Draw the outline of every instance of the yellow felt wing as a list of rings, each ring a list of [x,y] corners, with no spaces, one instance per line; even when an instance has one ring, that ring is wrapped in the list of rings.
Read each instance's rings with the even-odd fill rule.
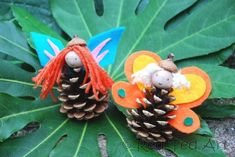
[[[125,73],[127,78],[129,82],[132,82],[132,77],[131,79],[132,74],[146,67],[146,65],[151,64],[149,63],[154,63],[154,62],[158,63],[161,59],[158,55],[152,52],[148,51],[138,51],[129,56],[126,61],[125,66]]]
[[[127,78],[129,82],[132,82],[132,74],[133,74],[141,70],[147,66],[148,64],[153,63],[158,63],[161,59],[158,55],[152,52],[148,51],[138,51],[129,56],[125,64],[125,73]],[[138,86],[140,90],[144,88],[144,85],[140,83],[137,83],[137,87]]]
[[[182,74],[184,74],[189,82],[190,82],[190,88],[188,89],[174,89],[171,95],[175,96],[176,100],[173,102],[172,103],[176,105],[181,105],[179,106],[191,108],[201,105],[204,100],[208,97],[211,91],[211,82],[209,77],[205,72],[200,69],[196,67],[188,67],[183,69],[182,70]]]

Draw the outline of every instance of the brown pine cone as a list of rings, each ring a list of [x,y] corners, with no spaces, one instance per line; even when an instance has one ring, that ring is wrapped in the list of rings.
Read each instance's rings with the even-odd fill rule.
[[[90,80],[88,79],[87,83],[83,84],[84,79],[85,75],[85,70],[81,68],[71,68],[67,65],[65,65],[62,72],[61,81],[61,87],[58,88],[59,94],[60,92],[59,100],[62,102],[60,110],[61,113],[65,113],[70,118],[74,118],[78,120],[87,120],[98,116],[106,110],[108,106],[108,100],[109,98],[108,93],[104,94],[99,93],[99,100],[96,100],[93,92],[91,87],[88,93],[85,93],[85,90]]]
[[[176,110],[177,110],[177,106],[171,104],[171,102],[175,100],[175,97],[169,95],[169,94],[172,89],[167,90],[163,89],[154,89],[156,88],[149,90],[144,90],[145,96],[145,98],[141,101],[144,101],[147,106],[146,109],[141,102],[137,97],[136,101],[141,107],[137,109],[131,109],[127,110],[128,115],[129,115],[127,119],[128,125],[128,126],[131,130],[131,131],[135,133],[137,137],[146,142],[153,143],[161,142],[165,142],[168,140],[173,138],[173,134],[175,130],[173,127],[168,124],[168,120],[173,119],[177,116],[175,115],[168,115],[171,111]]]

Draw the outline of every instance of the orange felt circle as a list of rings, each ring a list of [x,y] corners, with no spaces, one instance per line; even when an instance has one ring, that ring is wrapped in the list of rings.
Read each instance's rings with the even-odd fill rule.
[[[150,57],[151,57],[157,61],[155,62],[159,62],[161,59],[156,53],[148,51],[138,51],[134,53],[128,57],[125,63],[125,68],[124,66],[125,74],[129,82],[133,82],[132,81],[131,75],[133,74],[133,64],[136,58],[142,55],[146,55]]]
[[[179,131],[183,133],[188,133],[186,134],[192,133],[199,129],[200,127],[200,120],[199,118],[191,109],[187,108],[183,108],[179,107],[178,110],[174,111],[173,111],[168,115],[176,115],[176,118],[173,119],[168,121],[170,125]],[[191,126],[188,126],[184,124],[184,120],[188,117],[192,118],[193,122]]]
[[[112,86],[112,93],[114,100],[117,104],[126,108],[137,108],[141,107],[136,103],[136,98],[138,98],[142,99],[144,96],[143,94],[136,85],[132,85],[132,84],[125,82],[121,81],[116,83]],[[125,97],[123,97],[119,96],[118,91],[121,89],[125,91]]]
[[[195,101],[181,104],[178,104],[182,107],[186,107],[191,108],[199,106],[207,99],[210,94],[212,87],[210,77],[207,75],[208,74],[199,68],[197,67],[187,67],[182,69],[182,74],[195,74],[200,76],[206,83],[206,90],[203,96],[196,100]]]

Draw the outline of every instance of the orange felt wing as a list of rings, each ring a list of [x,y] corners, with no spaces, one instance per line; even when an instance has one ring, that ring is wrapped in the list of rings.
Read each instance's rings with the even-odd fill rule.
[[[156,53],[148,51],[138,51],[134,53],[127,58],[125,65],[125,74],[129,82],[133,82],[132,81],[131,75],[133,74],[135,68],[138,69],[140,69],[140,66],[144,67],[143,68],[148,64],[152,62],[159,62],[161,59]],[[141,61],[141,65],[138,63],[136,63],[136,61],[137,59]],[[133,66],[136,66],[134,65],[135,63],[137,67],[138,65],[138,68]],[[143,58],[140,58],[141,57]]]
[[[141,101],[143,97],[144,99],[144,95],[143,94],[136,85],[132,85],[132,84],[125,82],[121,81],[116,83],[112,86],[112,93],[114,100],[117,104],[126,108],[138,108],[141,106],[136,102],[136,98],[140,98]],[[143,105],[145,104],[143,103],[142,103]]]
[[[186,134],[192,133],[199,129],[200,127],[200,120],[199,118],[191,109],[182,107],[184,108],[179,107],[178,110],[174,111],[173,111],[168,115],[176,115],[176,118],[168,121],[170,125],[179,131],[183,133],[188,133]]]
[[[172,92],[172,96],[173,94],[176,98],[176,101],[172,102],[172,103],[176,105],[180,105],[181,107],[185,107],[192,108],[201,105],[203,101],[205,101],[209,95],[211,91],[212,85],[211,87],[211,82],[209,76],[202,70],[196,67],[186,67],[188,68],[184,68],[181,70],[182,72],[190,82],[191,84],[191,86],[189,90],[185,89],[177,89]]]

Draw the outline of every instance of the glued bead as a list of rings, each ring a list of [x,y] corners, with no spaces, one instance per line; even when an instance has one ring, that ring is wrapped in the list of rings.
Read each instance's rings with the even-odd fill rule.
[[[65,60],[69,67],[73,68],[77,68],[82,66],[82,62],[80,58],[74,51],[71,51],[67,53],[65,57]]]
[[[190,117],[186,117],[184,120],[184,125],[187,126],[192,126],[193,123],[193,119]]]
[[[118,95],[122,98],[123,98],[127,95],[126,94],[125,90],[121,88],[121,89],[118,90]]]

